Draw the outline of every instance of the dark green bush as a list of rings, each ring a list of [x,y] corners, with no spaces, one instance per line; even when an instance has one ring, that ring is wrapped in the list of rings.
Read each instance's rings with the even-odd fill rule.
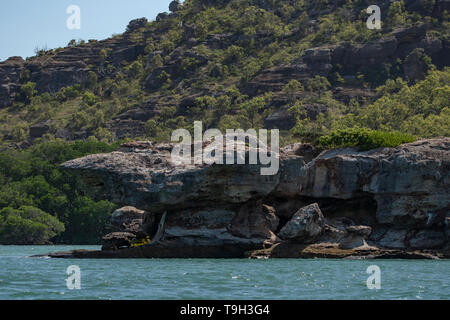
[[[319,138],[319,145],[329,148],[337,148],[354,147],[360,150],[368,150],[383,147],[395,147],[405,143],[413,142],[417,139],[414,136],[397,132],[387,132],[374,130],[363,128],[351,128],[349,129],[343,129],[335,131],[328,135]]]
[[[43,211],[37,208],[29,206],[25,206],[18,209],[14,209],[9,207],[0,210],[0,244],[4,244],[8,245],[12,244],[21,245],[42,244],[46,244],[53,238],[64,231],[64,225],[58,219]]]
[[[112,203],[105,201],[98,201],[95,192],[86,186],[81,178],[63,169],[59,165],[63,162],[90,154],[114,151],[119,143],[111,144],[89,140],[88,141],[66,142],[58,140],[35,145],[25,150],[7,150],[0,152],[0,179],[2,183],[0,187],[0,243],[17,244],[39,244],[46,243],[51,240],[58,243],[98,244],[101,237],[105,232],[105,223],[115,207]],[[61,230],[59,222],[66,228]]]

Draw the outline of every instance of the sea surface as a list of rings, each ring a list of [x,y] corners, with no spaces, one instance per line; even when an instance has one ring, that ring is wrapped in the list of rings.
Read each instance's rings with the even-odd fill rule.
[[[66,260],[42,258],[30,258],[31,255],[75,249],[100,249],[95,246],[0,246],[0,300],[19,299],[43,299],[47,300],[86,299],[90,300],[105,299],[157,300],[162,299],[225,299],[250,300],[284,299],[288,300],[315,299],[450,299],[450,260],[367,260],[301,259],[261,260],[172,259],[166,260],[157,259],[97,260]],[[367,268],[373,265],[378,266],[380,271],[381,289],[368,289],[367,282],[368,277]],[[66,274],[68,266],[78,266],[80,270],[80,289],[68,289],[66,280],[70,275]]]

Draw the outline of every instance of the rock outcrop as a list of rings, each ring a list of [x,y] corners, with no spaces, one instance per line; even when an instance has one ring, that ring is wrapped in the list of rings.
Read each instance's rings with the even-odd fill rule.
[[[270,68],[262,71],[246,86],[246,92],[252,95],[269,91],[280,91],[290,80],[295,79],[303,83],[314,76],[323,76],[328,77],[332,71],[339,67],[340,74],[345,77],[355,75],[359,72],[364,74],[371,68],[377,68],[384,63],[400,59],[404,61],[403,65],[404,73],[411,80],[422,79],[427,68],[420,58],[425,54],[433,58],[433,62],[441,67],[447,64],[444,57],[450,53],[450,48],[444,40],[427,37],[427,28],[425,24],[394,30],[392,34],[371,42],[360,44],[341,43],[337,45],[331,46],[312,48],[304,51],[302,58],[293,63]]]
[[[274,176],[261,176],[259,165],[176,165],[171,160],[172,144],[157,144],[150,142],[136,142],[124,144],[119,151],[108,154],[93,155],[67,162],[62,167],[77,171],[118,204],[131,205],[146,211],[125,210],[131,215],[115,212],[113,221],[132,220],[136,218],[149,221],[153,228],[147,228],[146,235],[152,236],[163,213],[167,213],[162,239],[156,244],[121,252],[117,257],[143,256],[148,257],[186,257],[190,251],[193,257],[242,257],[246,256],[303,257],[317,256],[338,257],[361,255],[368,256],[399,257],[426,256],[427,250],[432,250],[436,256],[445,257],[442,248],[448,247],[448,221],[450,202],[448,194],[450,183],[450,138],[417,141],[394,148],[384,148],[362,152],[352,149],[330,150],[322,152],[306,145],[291,145],[280,150],[280,171]],[[101,257],[114,255],[109,252],[87,255]],[[302,254],[293,252],[294,248],[301,250]],[[194,253],[194,248],[203,252]]]
[[[132,241],[136,239],[136,235],[131,233],[123,232],[115,232],[107,235],[102,238],[102,250],[107,251],[111,251],[118,250],[122,248],[127,248],[131,247],[132,243]]]
[[[9,106],[19,93],[20,86],[20,82],[24,71],[24,65],[25,61],[20,57],[12,57],[0,63],[0,108]]]
[[[315,203],[299,210],[285,226],[281,230],[278,235],[283,239],[289,239],[294,240],[299,242],[312,241],[314,240],[321,234],[323,226],[323,215],[317,203]]]
[[[20,57],[12,57],[0,63],[0,108],[10,106],[15,99],[20,96],[22,85],[28,81],[36,83],[36,90],[40,93],[47,92],[54,93],[65,87],[78,84],[83,85],[87,83],[89,72],[95,72],[99,79],[114,75],[114,67],[120,67],[122,63],[136,60],[138,56],[143,54],[145,45],[133,41],[126,32],[123,36],[99,41],[91,41],[82,45],[72,46],[50,52],[43,56],[37,56],[25,61]],[[130,30],[145,25],[146,20],[138,19],[131,22],[129,26]],[[106,70],[106,63],[113,67]]]
[[[140,238],[144,237],[148,234],[152,232],[154,226],[155,220],[154,216],[151,214],[147,214],[145,211],[137,209],[133,207],[128,206],[119,209],[115,211],[112,215],[110,225],[111,229],[115,232],[122,232],[131,233]]]

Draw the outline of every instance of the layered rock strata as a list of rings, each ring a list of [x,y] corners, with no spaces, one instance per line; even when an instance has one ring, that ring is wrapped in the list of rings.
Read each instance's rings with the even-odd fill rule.
[[[448,223],[450,212],[450,138],[420,140],[394,148],[384,148],[362,152],[352,149],[329,150],[316,155],[319,151],[308,145],[290,145],[280,150],[280,169],[275,176],[261,176],[260,165],[175,165],[171,160],[172,144],[155,144],[151,142],[134,142],[123,145],[119,151],[108,154],[93,155],[67,162],[62,166],[82,175],[94,186],[104,192],[104,196],[117,203],[142,209],[142,219],[135,221],[145,224],[146,235],[152,238],[159,229],[158,225],[163,214],[167,214],[160,240],[141,247],[93,252],[71,252],[68,256],[87,257],[189,257],[214,258],[249,257],[374,257],[414,258],[449,257]],[[114,213],[113,221],[117,220],[121,215]]]

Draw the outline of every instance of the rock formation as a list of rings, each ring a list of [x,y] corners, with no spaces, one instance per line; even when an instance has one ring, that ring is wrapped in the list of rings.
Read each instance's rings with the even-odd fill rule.
[[[124,144],[119,151],[108,154],[93,155],[67,162],[62,166],[82,174],[94,186],[103,190],[105,195],[118,204],[131,205],[146,211],[126,209],[147,221],[146,235],[153,237],[163,213],[167,213],[162,239],[156,244],[135,248],[98,252],[70,253],[79,257],[316,257],[331,257],[363,256],[372,257],[432,257],[427,253],[432,252],[434,257],[448,257],[448,224],[450,204],[449,190],[450,182],[450,138],[420,140],[394,148],[384,148],[362,152],[352,149],[329,150],[321,153],[308,145],[290,145],[280,151],[280,170],[275,176],[260,176],[259,165],[174,165],[170,156],[173,145],[148,142],[136,142]],[[128,215],[116,211],[112,221],[128,219]]]
[[[36,90],[40,93],[47,92],[54,93],[65,87],[77,84],[86,84],[88,77],[90,71],[96,72],[99,79],[112,75],[109,71],[104,68],[106,62],[116,67],[121,65],[124,62],[134,61],[138,56],[144,54],[144,44],[133,42],[126,33],[123,37],[117,38],[112,38],[101,41],[92,41],[83,45],[71,46],[55,51],[50,55],[41,57],[37,56],[30,59],[24,60],[20,57],[12,57],[7,60],[0,63],[0,108],[10,106],[15,99],[20,95],[22,85],[28,81],[36,83]],[[143,24],[146,20],[138,19],[132,21],[129,26],[130,30],[138,27]],[[102,52],[108,53],[106,57],[102,57]]]

